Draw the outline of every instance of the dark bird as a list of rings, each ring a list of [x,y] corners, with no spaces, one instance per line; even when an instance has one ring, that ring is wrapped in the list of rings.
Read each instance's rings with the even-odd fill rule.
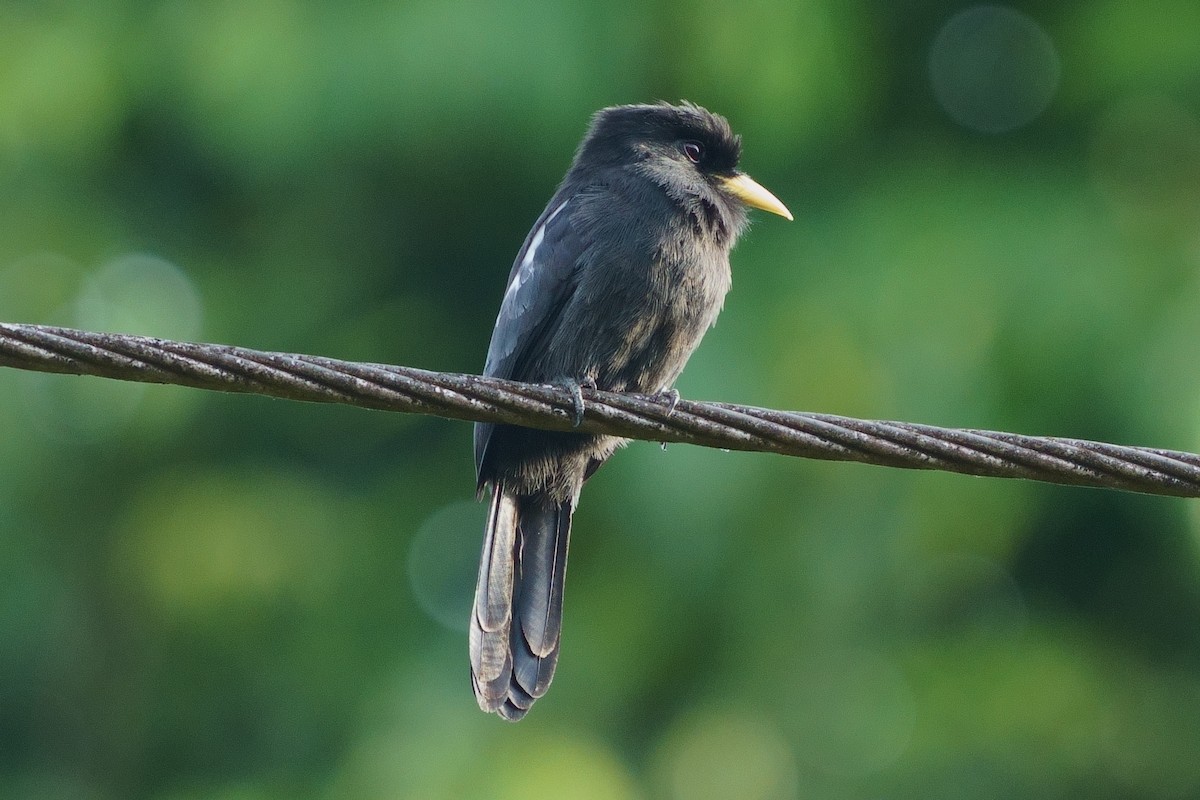
[[[793,218],[778,198],[737,169],[742,144],[725,119],[698,106],[686,103],[610,107],[596,113],[565,178],[529,233],[514,262],[492,336],[484,372],[485,376],[570,386],[575,397],[577,424],[584,411],[580,385],[618,392],[660,393],[674,399],[673,384],[707,329],[714,323],[731,283],[729,252],[747,223],[747,206]],[[512,721],[522,718],[551,683],[559,653],[564,577],[571,520],[582,485],[625,439],[577,432],[549,432],[504,425],[476,424],[474,440],[479,492],[489,486],[491,497],[470,630],[471,682],[480,707]]]

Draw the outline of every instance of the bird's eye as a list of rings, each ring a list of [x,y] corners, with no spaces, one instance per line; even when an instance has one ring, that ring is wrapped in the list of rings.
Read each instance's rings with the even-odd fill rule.
[[[690,161],[697,164],[701,161],[704,155],[704,148],[699,142],[691,141],[687,141],[682,144],[683,153]]]

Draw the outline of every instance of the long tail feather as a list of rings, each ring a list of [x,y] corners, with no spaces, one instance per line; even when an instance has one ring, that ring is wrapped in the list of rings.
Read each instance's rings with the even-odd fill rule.
[[[573,504],[556,502],[540,495],[513,495],[496,486],[486,528],[470,632],[472,683],[480,707],[512,720],[520,719],[551,684],[558,656],[562,616],[563,588]]]

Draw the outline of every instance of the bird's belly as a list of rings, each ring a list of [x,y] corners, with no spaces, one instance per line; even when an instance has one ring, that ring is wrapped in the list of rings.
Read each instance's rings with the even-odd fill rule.
[[[601,363],[604,368],[596,377],[598,385],[618,391],[658,392],[671,386],[719,313],[727,285],[715,280],[703,280],[704,276],[689,276],[660,283],[631,304],[635,310],[624,321],[622,328],[613,338],[617,345]]]
[[[619,347],[602,367],[596,379],[599,386],[617,391],[657,392],[666,388],[673,382],[698,344],[708,326],[704,320],[671,315],[646,320],[626,330]]]

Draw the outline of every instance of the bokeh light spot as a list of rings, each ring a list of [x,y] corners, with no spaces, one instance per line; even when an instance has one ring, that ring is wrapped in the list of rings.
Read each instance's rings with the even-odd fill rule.
[[[665,738],[657,755],[657,780],[662,796],[680,800],[715,800],[729,798],[744,800],[772,800],[796,797],[797,773],[794,756],[784,738],[765,721],[727,713],[695,713],[683,718]]]
[[[483,503],[463,501],[446,506],[429,516],[414,535],[409,551],[408,568],[411,590],[420,608],[433,619],[450,630],[466,631],[478,566],[481,533],[484,526],[486,507]]]
[[[949,116],[965,127],[985,133],[1003,133],[1028,124],[1045,110],[1057,90],[1061,71],[1057,52],[1048,34],[1034,21],[1023,13],[1007,7],[985,5],[968,8],[954,16],[942,27],[931,48],[929,67],[933,89],[938,101]]]
[[[198,338],[202,330],[203,310],[201,300],[190,279],[179,267],[157,256],[141,253],[130,253],[113,259],[103,265],[85,281],[76,303],[77,324],[84,329],[158,336],[166,338],[192,340]]]
[[[159,257],[143,253],[130,253],[111,259],[90,273],[62,254],[40,253],[18,259],[0,271],[0,319],[44,323],[56,323],[88,330],[140,334],[187,340],[199,340],[203,326],[203,305],[191,280],[179,267]],[[149,436],[178,423],[201,401],[196,393],[156,391],[151,402],[145,384],[86,378],[68,379],[54,375],[33,374],[21,377],[22,401],[30,424],[50,440],[71,441],[80,438],[92,442],[114,437],[136,428]]]
[[[634,800],[643,796],[626,767],[613,751],[603,743],[566,731],[550,736],[543,731],[501,738],[503,745],[491,747],[487,756],[476,759],[471,787],[455,796],[470,800],[526,800],[530,798],[571,798],[575,800]]]
[[[316,483],[294,476],[258,471],[240,473],[177,473],[146,485],[120,526],[119,544],[115,550],[118,573],[128,577],[124,584],[138,591],[149,604],[166,616],[199,620],[220,618],[217,610],[231,607],[265,609],[277,602],[294,602],[325,593],[337,576],[339,561],[329,531],[336,528],[336,501]]]

